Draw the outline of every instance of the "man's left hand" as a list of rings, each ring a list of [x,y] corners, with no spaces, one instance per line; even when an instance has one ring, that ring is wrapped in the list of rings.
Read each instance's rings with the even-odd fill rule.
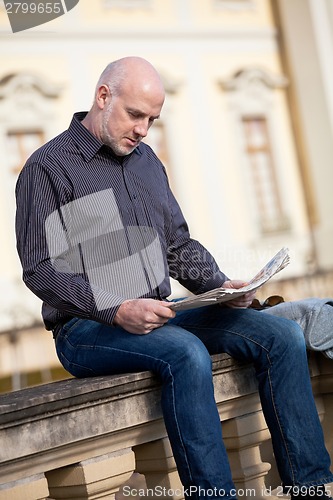
[[[228,301],[221,304],[233,308],[248,308],[251,304],[255,296],[256,291],[248,292],[241,296]],[[223,288],[232,288],[237,289],[247,285],[248,283],[241,280],[230,280],[223,283]]]

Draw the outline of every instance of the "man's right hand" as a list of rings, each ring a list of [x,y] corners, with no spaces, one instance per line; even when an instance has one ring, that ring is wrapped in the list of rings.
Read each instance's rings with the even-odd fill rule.
[[[114,326],[120,326],[130,333],[137,334],[146,334],[159,327],[163,326],[169,319],[174,318],[176,314],[170,307],[171,303],[164,301],[159,301],[152,299],[134,299],[124,301],[119,308],[113,322]]]

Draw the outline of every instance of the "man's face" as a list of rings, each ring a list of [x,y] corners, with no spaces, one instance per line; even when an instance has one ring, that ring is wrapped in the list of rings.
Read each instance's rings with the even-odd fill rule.
[[[110,95],[103,110],[102,119],[100,129],[100,138],[102,142],[110,147],[117,156],[124,156],[130,154],[139,144],[143,138],[147,135],[148,131],[154,120],[159,118],[160,113],[164,100],[164,93],[160,88],[146,87],[139,89],[128,85],[123,88],[121,95]]]

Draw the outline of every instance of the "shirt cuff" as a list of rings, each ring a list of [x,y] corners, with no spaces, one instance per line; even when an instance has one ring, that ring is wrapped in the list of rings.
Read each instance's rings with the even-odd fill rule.
[[[216,273],[208,279],[205,283],[201,285],[197,293],[198,294],[199,294],[212,290],[216,288],[222,287],[223,283],[229,279],[225,274],[220,271]]]
[[[115,316],[120,306],[126,299],[123,297],[118,296],[105,291],[99,288],[92,286],[92,290],[95,301],[95,304],[91,312],[91,316],[98,321],[110,325],[112,325]]]

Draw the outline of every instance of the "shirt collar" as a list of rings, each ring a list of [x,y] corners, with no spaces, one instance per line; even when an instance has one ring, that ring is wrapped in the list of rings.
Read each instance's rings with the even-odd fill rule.
[[[87,112],[79,112],[74,114],[68,130],[70,135],[72,139],[78,147],[86,161],[90,161],[97,153],[101,148],[105,146],[102,142],[98,139],[81,123],[87,114]],[[141,156],[142,152],[139,145],[134,151]]]

